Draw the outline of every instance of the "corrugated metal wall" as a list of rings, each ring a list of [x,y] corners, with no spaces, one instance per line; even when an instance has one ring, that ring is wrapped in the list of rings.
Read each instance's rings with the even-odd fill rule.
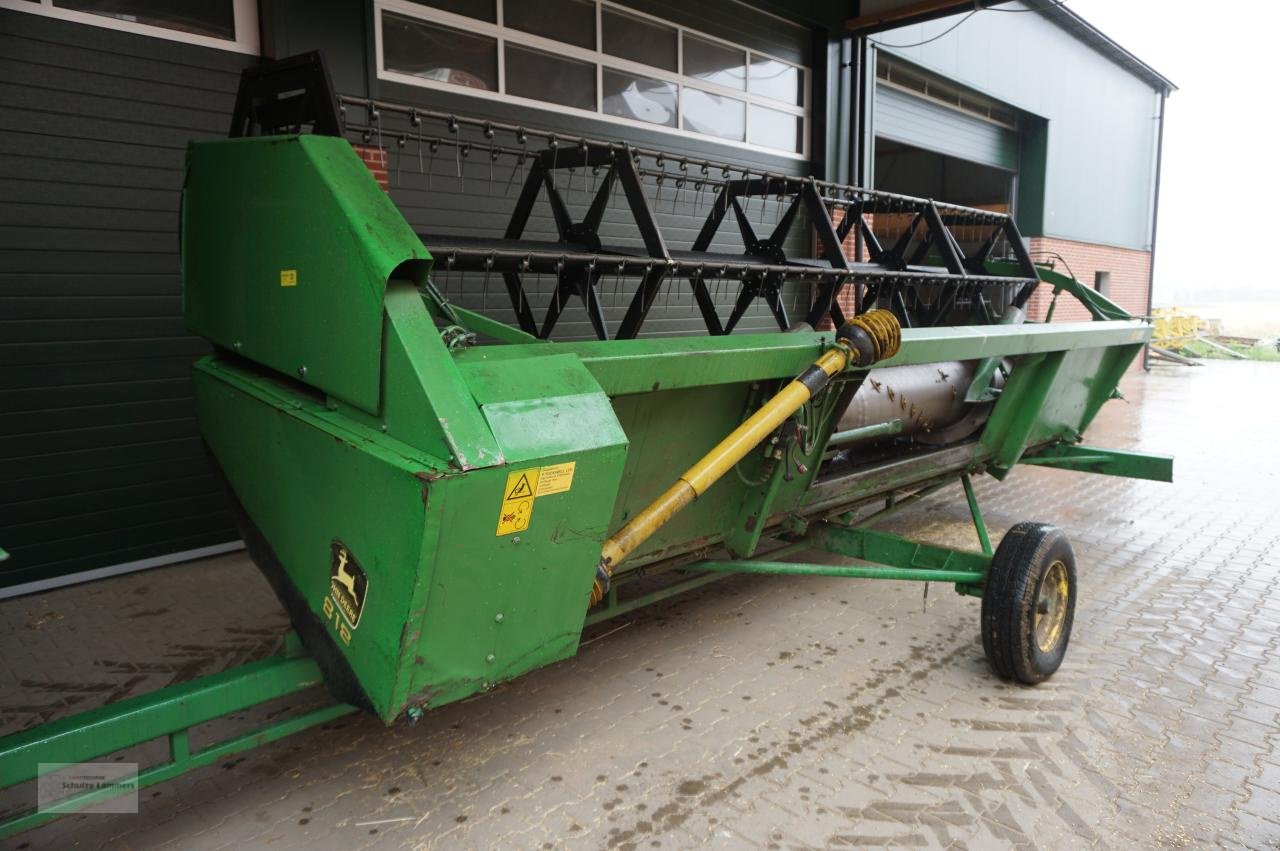
[[[874,117],[874,135],[884,138],[986,165],[1013,171],[1018,169],[1019,149],[1017,132],[1008,128],[884,84],[877,84]]]
[[[0,545],[12,553],[3,570],[5,584],[147,558],[235,539],[231,520],[206,466],[191,407],[189,364],[208,348],[182,329],[177,248],[177,212],[187,140],[225,135],[238,75],[250,57],[0,10],[0,265]]]
[[[251,57],[0,9],[0,329],[0,545],[13,555],[0,569],[0,587],[182,552],[234,540],[232,522],[206,463],[193,415],[189,385],[190,364],[208,348],[182,328],[176,230],[184,151],[188,140],[224,136],[240,71]],[[487,159],[470,165],[464,194],[445,156],[438,156],[430,188],[414,157],[398,164],[392,154],[392,196],[414,227],[424,231],[498,235],[504,229],[516,191],[502,197],[506,174],[497,173],[489,195]],[[673,150],[805,174],[804,163],[597,122],[562,120],[552,111],[524,109],[406,86],[369,81],[375,96]],[[644,4],[647,11],[807,64],[809,33],[730,2],[691,6],[657,2]],[[290,53],[321,47],[335,53],[334,32],[321,32],[309,4],[284,0],[271,7],[272,40]],[[674,247],[688,247],[708,200],[666,190],[657,209]],[[684,283],[657,301],[646,333],[705,333]],[[340,89],[352,94],[351,77],[364,65],[368,32],[342,27],[349,54],[329,56]],[[576,306],[563,317],[557,337],[590,336],[582,311]],[[451,295],[478,306],[484,281],[451,281]],[[615,211],[607,218],[608,237],[626,243],[625,214]],[[626,303],[609,279],[605,302],[615,323]],[[772,204],[750,210],[766,232],[777,214]],[[776,327],[758,306],[741,329]],[[530,236],[551,234],[545,209],[532,224]],[[788,294],[797,313],[807,301],[807,289]],[[721,289],[722,315],[727,315],[734,291]],[[488,306],[495,309],[502,285],[490,284]],[[809,240],[799,235],[790,247],[805,254]],[[335,20],[352,12],[324,6]]]
[[[1041,14],[1004,14],[983,11],[944,37],[937,37],[956,22],[955,17],[903,27],[876,36],[878,42],[915,46],[884,49],[894,55],[1046,121],[1048,134],[1042,210],[1020,209],[1020,221],[1043,225],[1023,233],[1142,249],[1150,248],[1159,106],[1159,95],[1151,85]],[[1005,8],[1028,8],[1020,3]]]

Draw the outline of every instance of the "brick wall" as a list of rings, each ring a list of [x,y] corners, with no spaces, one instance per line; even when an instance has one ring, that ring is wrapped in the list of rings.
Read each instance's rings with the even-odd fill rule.
[[[387,151],[383,148],[376,146],[360,144],[353,144],[353,147],[362,160],[370,170],[384,192],[389,190]]]
[[[837,303],[847,317],[854,314],[854,295],[852,286],[845,286],[837,297]],[[855,233],[852,229],[842,244],[842,253],[849,262],[858,262],[859,258],[856,251]],[[844,218],[844,209],[837,208],[832,210],[832,219],[837,228]],[[820,324],[819,328],[823,330],[831,328],[832,324],[830,318],[826,318]],[[868,223],[873,224],[874,216],[867,216]],[[819,240],[818,253],[823,249]],[[863,254],[865,258],[866,253],[864,248]]]
[[[1121,248],[1047,237],[1031,237],[1029,249],[1034,261],[1055,260],[1057,272],[1069,273],[1062,263],[1049,255],[1054,252],[1064,259],[1070,273],[1087,286],[1093,287],[1097,271],[1110,271],[1110,299],[1138,317],[1150,313],[1147,301],[1151,270],[1151,254],[1147,251]],[[1054,321],[1084,321],[1091,317],[1072,297],[1064,296],[1059,298],[1054,314]],[[1043,319],[1052,295],[1049,287],[1041,286],[1028,303],[1028,318]]]

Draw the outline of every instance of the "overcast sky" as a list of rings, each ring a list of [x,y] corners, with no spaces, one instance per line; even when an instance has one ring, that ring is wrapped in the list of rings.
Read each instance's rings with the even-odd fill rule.
[[[1271,259],[1280,249],[1280,182],[1277,178],[1277,134],[1280,124],[1275,67],[1278,51],[1275,36],[1280,19],[1280,7],[1269,0],[1067,0],[1068,6],[1178,86],[1167,102],[1164,152],[1155,267],[1156,304],[1166,304],[1245,299],[1280,303],[1280,275]]]

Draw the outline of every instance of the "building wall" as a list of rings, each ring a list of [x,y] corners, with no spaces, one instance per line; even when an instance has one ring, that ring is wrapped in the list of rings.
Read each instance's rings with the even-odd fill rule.
[[[463,130],[462,137],[476,152],[459,166],[446,147],[420,169],[414,137],[402,149],[386,139],[405,130],[388,115],[384,137],[391,198],[431,250],[434,237],[502,235],[518,195],[520,174],[509,188],[513,163],[508,159],[499,160],[491,171],[484,151],[489,147],[478,131]],[[778,173],[806,176],[812,171],[808,162],[696,138],[600,121],[556,111],[468,96],[464,89],[441,91],[375,78],[368,83],[374,98],[563,132],[566,145],[579,137],[616,139],[679,156],[706,157]],[[654,16],[813,68],[812,31],[730,0],[710,0],[692,5],[670,0],[637,0],[626,4]],[[669,181],[657,194],[649,183],[649,197],[665,240],[671,249],[690,249],[710,209],[711,194],[674,189]],[[666,281],[641,331],[641,336],[699,335],[707,332],[686,281]],[[509,323],[515,319],[501,285],[477,273],[447,275],[440,272],[437,283],[450,299]],[[620,193],[601,222],[602,243],[632,250],[643,245]],[[619,324],[639,280],[608,277],[601,283],[606,321],[612,329]],[[595,339],[580,300],[573,298],[556,326],[555,339]],[[526,276],[526,290],[539,323],[554,295],[554,275]],[[775,199],[755,199],[746,208],[758,235],[767,236],[782,212]],[[557,235],[549,206],[540,199],[525,231],[526,239],[556,241]],[[778,329],[763,300],[756,301],[737,328],[743,333]],[[727,217],[711,250],[737,254],[744,250],[736,225]],[[722,320],[727,319],[737,295],[737,282],[709,284]],[[566,200],[579,217],[589,204],[581,171],[567,182]],[[785,248],[798,257],[809,254],[811,243],[803,215],[798,218]],[[802,315],[808,302],[808,284],[787,286],[783,295],[791,316]],[[425,124],[424,134],[444,135],[442,127]],[[513,145],[509,136],[498,143]]]
[[[129,562],[226,543],[237,538],[224,498],[208,469],[194,416],[190,379],[191,365],[209,346],[186,333],[181,314],[178,250],[178,210],[187,142],[226,136],[240,70],[255,60],[243,55],[0,9],[0,284],[0,545],[12,554],[0,575],[0,584]]]
[[[1111,272],[1109,298],[1135,316],[1145,316],[1148,312],[1147,299],[1151,268],[1151,252],[1047,237],[1032,237],[1028,248],[1036,261],[1055,261],[1057,271],[1069,273],[1087,286],[1093,286],[1097,271]],[[1091,318],[1086,310],[1070,297],[1063,295],[1054,311],[1053,321],[1086,321]],[[1028,303],[1028,318],[1043,320],[1052,296],[1050,288],[1041,286]]]
[[[1040,14],[1014,14],[986,11],[977,13],[949,34],[922,46],[878,48],[1046,121],[1042,208],[1018,210],[1019,224],[1026,234],[1139,249],[1150,248],[1159,110],[1159,94],[1148,84]],[[907,26],[876,35],[872,40],[883,45],[915,44],[937,36],[957,22],[951,18]],[[1039,180],[1040,176],[1024,162],[1022,179]]]
[[[0,9],[0,353],[0,545],[13,556],[0,567],[0,587],[227,545],[238,538],[224,496],[209,469],[194,416],[190,383],[191,363],[210,349],[204,341],[186,333],[182,317],[178,251],[178,214],[187,142],[226,136],[241,69],[257,62],[254,56]],[[809,173],[808,163],[560,115],[553,109],[521,108],[377,80],[371,71],[371,3],[348,0],[263,0],[264,54],[278,57],[323,48],[338,91],[551,128],[575,137],[614,138],[798,174]],[[391,196],[417,231],[501,236],[519,189],[504,192],[509,165],[491,174],[483,153],[469,158],[464,192],[450,156],[437,155],[432,176],[419,171],[414,143],[401,147],[386,135],[384,172]],[[696,4],[643,0],[645,10],[808,64],[812,34],[728,0]],[[665,232],[680,248],[688,245],[707,210],[708,197],[666,188],[657,207]],[[706,333],[684,282],[676,282],[651,313],[650,334]],[[477,309],[485,299],[482,274],[452,282],[451,296]],[[582,309],[575,304],[557,328],[558,337],[590,335]],[[776,328],[760,305],[752,310],[741,330]],[[634,236],[617,210],[605,222],[609,238]],[[534,237],[553,234],[549,212],[542,208],[530,227]],[[772,204],[751,207],[763,231],[777,217]],[[606,305],[617,318],[627,307],[608,280]],[[721,315],[726,315],[736,292],[720,286]],[[808,290],[789,291],[792,309],[803,310]],[[502,302],[496,281],[486,299],[491,312]],[[790,244],[798,254],[810,247],[800,234]],[[573,180],[573,202],[579,201],[582,173]],[[478,133],[468,138],[481,153],[487,144]]]

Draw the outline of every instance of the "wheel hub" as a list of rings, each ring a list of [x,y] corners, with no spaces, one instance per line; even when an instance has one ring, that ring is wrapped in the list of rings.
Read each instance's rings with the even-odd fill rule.
[[[1034,616],[1034,634],[1037,645],[1042,652],[1049,653],[1055,648],[1061,637],[1066,618],[1069,597],[1068,576],[1065,564],[1061,561],[1055,561],[1049,566],[1041,580]]]

